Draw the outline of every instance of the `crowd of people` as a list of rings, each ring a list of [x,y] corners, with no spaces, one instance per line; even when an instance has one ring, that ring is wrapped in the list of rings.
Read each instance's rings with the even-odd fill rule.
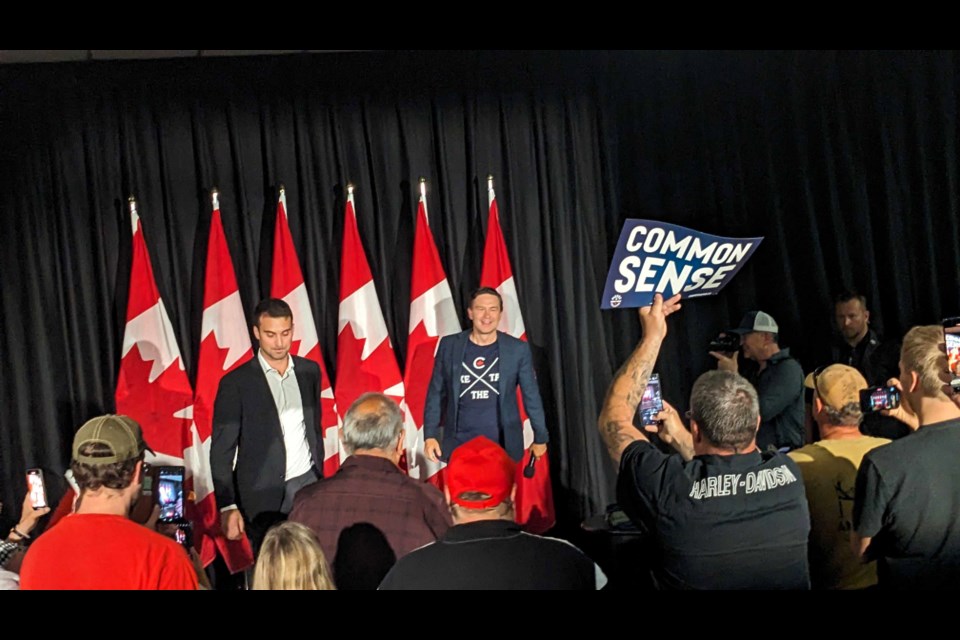
[[[953,391],[941,326],[915,326],[899,342],[883,340],[871,327],[865,297],[847,291],[834,302],[839,339],[829,363],[807,373],[779,342],[779,326],[769,313],[751,310],[730,333],[740,342],[737,351],[713,351],[718,366],[694,381],[685,418],[666,401],[652,424],[638,424],[637,413],[668,332],[668,317],[681,309],[679,295],[639,309],[642,339],[612,380],[598,420],[599,434],[618,470],[617,503],[644,538],[650,583],[658,589],[924,589],[952,587],[960,577],[960,400]],[[517,466],[524,453],[517,391],[533,424],[532,456],[545,456],[549,439],[528,345],[496,331],[503,305],[496,290],[481,288],[470,297],[470,330],[440,340],[425,409],[425,456],[443,464],[441,487],[409,477],[401,467],[405,438],[402,410],[386,395],[374,391],[360,396],[344,413],[341,439],[348,456],[334,476],[322,478],[323,440],[318,434],[319,370],[316,364],[291,354],[294,314],[283,300],[265,299],[255,309],[250,322],[260,346],[254,358],[223,377],[216,400],[210,459],[222,533],[230,540],[250,539],[256,558],[246,589],[601,589],[609,582],[597,562],[566,540],[527,533],[516,521]],[[194,549],[177,541],[177,527],[158,522],[158,507],[145,520],[131,516],[142,501],[148,447],[139,424],[129,417],[109,414],[89,419],[74,436],[70,473],[77,490],[68,514],[36,536],[32,534],[50,507],[35,509],[26,495],[17,524],[0,545],[0,587],[26,589],[195,589],[212,587]],[[885,384],[899,392],[900,404],[878,411],[865,411],[860,392]],[[739,374],[741,355],[757,364],[749,379]]]

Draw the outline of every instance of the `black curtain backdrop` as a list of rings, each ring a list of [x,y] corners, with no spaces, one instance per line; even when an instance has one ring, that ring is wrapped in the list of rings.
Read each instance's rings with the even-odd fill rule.
[[[692,301],[673,320],[658,366],[666,399],[683,411],[694,379],[713,364],[705,349],[711,337],[754,307],[770,312],[781,325],[781,339],[809,371],[825,359],[833,336],[831,294],[852,285],[868,296],[875,324],[898,338],[907,328],[959,313],[957,52],[574,52],[412,51],[313,54],[256,58],[27,64],[0,67],[0,184],[2,327],[0,334],[0,492],[9,513],[20,509],[26,467],[45,468],[53,500],[60,497],[73,432],[89,417],[112,410],[129,283],[130,228],[125,198],[135,194],[156,276],[192,382],[195,376],[212,186],[219,187],[224,224],[246,309],[268,292],[277,189],[286,186],[291,228],[303,267],[327,365],[334,378],[340,250],[346,184],[355,183],[358,222],[392,340],[402,367],[407,332],[413,227],[419,177],[427,178],[431,225],[459,308],[478,282],[487,214],[486,175],[494,175],[501,216],[547,413],[553,479],[561,532],[614,502],[614,471],[596,430],[596,417],[612,375],[640,338],[636,310],[599,311],[600,294],[620,227],[627,217],[658,219],[721,235],[766,237],[754,256],[721,295]]]

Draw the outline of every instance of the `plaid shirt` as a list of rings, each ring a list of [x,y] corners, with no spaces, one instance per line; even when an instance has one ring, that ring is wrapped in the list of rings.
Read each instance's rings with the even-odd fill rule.
[[[19,543],[4,540],[0,540],[0,568],[5,567],[8,560],[20,547]]]
[[[338,538],[342,530],[357,523],[370,523],[383,533],[397,558],[423,545],[434,541],[444,534],[452,522],[443,494],[433,485],[410,478],[388,459],[369,455],[353,455],[346,459],[336,474],[309,486],[297,493],[289,520],[299,522],[311,528],[317,535],[328,561],[333,563],[336,555]]]

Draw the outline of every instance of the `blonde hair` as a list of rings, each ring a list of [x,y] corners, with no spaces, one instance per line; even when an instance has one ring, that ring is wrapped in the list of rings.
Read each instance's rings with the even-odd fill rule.
[[[915,326],[908,331],[903,340],[901,354],[901,360],[905,370],[916,372],[919,378],[919,385],[923,396],[943,401],[951,401],[943,390],[948,383],[946,378],[948,367],[944,346],[943,329],[938,325]],[[905,385],[908,381],[902,381]]]
[[[252,586],[253,590],[334,590],[335,587],[329,565],[317,538],[311,529],[299,523],[287,521],[272,527],[267,533],[263,541],[255,567]]]

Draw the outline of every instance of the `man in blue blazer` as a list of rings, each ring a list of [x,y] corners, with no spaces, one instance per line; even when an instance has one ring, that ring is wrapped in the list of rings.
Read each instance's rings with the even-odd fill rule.
[[[543,407],[532,363],[532,355],[527,343],[497,330],[503,308],[501,295],[494,289],[484,286],[472,293],[468,314],[473,326],[463,332],[443,337],[439,343],[424,410],[424,453],[430,461],[447,460],[455,448],[481,434],[500,444],[515,461],[521,461],[524,452],[523,431],[516,392],[518,385],[534,434],[532,453],[537,459],[546,453],[549,436],[546,428]],[[441,427],[443,431],[441,448],[440,439]]]
[[[217,505],[221,512],[221,528],[228,539],[237,540],[247,533],[256,552],[269,526],[285,518],[292,508],[294,493],[319,479],[324,457],[322,439],[319,435],[320,396],[320,369],[315,362],[289,354],[293,337],[292,309],[283,300],[271,298],[258,303],[252,318],[253,332],[259,343],[257,354],[221,379],[214,405],[213,426],[210,459]]]

